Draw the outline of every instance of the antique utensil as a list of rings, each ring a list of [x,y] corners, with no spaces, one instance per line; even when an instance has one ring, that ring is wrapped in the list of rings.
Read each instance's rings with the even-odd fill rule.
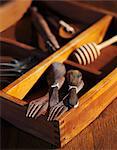
[[[49,115],[47,119],[49,121],[55,120],[57,116],[58,117],[60,115],[61,115],[67,111],[68,111],[68,107],[64,104],[64,101],[61,101],[58,103],[50,109]]]
[[[17,77],[21,75],[22,75],[22,68],[23,70],[26,69],[24,65],[23,63],[22,66],[20,61],[9,56],[0,56],[0,77]],[[24,66],[24,68],[22,67]]]
[[[60,48],[59,44],[56,38],[52,32],[51,31],[46,21],[43,16],[39,13],[36,7],[31,7],[30,11],[31,9],[31,14],[32,18],[31,16],[34,25],[35,25],[36,30],[39,31],[40,34],[42,34],[42,38],[43,36],[46,41],[46,44],[50,46],[49,47],[53,48],[54,51]],[[53,47],[54,45],[54,49]]]
[[[64,18],[60,18],[56,15],[54,14],[53,16],[53,13],[49,12],[46,10],[47,16],[47,18],[46,18],[49,23],[54,27],[54,29],[58,30],[59,35],[60,37],[68,39],[74,37],[72,36],[76,36],[74,35],[79,32],[80,30],[81,32],[81,27],[79,26],[73,25],[75,24],[68,23],[64,20],[62,19]]]
[[[48,120],[49,121],[55,120],[56,118],[57,117],[73,107],[75,108],[78,107],[79,103],[77,95],[79,91],[83,88],[84,84],[84,82],[82,80],[82,76],[81,72],[80,72],[77,70],[72,70],[68,71],[66,76],[69,87],[68,93],[63,99],[63,100],[56,104],[52,107],[51,108],[49,113]]]
[[[21,60],[19,60],[9,56],[0,56],[0,76],[4,76],[8,77],[13,76],[15,77],[20,76],[33,67],[42,60],[48,56],[49,55],[45,53],[40,51],[40,52],[37,53],[37,52],[34,53],[30,56]]]
[[[47,94],[42,97],[41,97],[37,99],[32,100],[29,104],[28,107],[26,114],[26,117],[30,117],[35,118],[33,117],[38,117],[38,115],[44,114],[47,110],[48,106],[49,94],[48,92]]]
[[[63,27],[64,27],[67,32],[71,32],[73,35],[75,33],[75,29],[67,23],[65,21],[61,20],[60,19],[59,24]]]
[[[92,62],[94,62],[94,60],[96,60],[99,55],[100,57],[101,51],[102,49],[116,42],[117,42],[117,35],[115,35],[115,36],[108,40],[98,45],[97,44],[93,42],[94,43],[89,43],[85,44],[79,48],[75,50],[72,54],[72,59],[80,64],[84,65],[89,64]]]
[[[33,117],[37,118],[41,115],[46,113],[49,105],[49,92],[46,92],[48,93],[44,96],[37,99],[32,100],[29,104],[26,115],[26,117],[30,117],[35,118]],[[60,85],[58,91],[60,89],[65,79],[64,78],[64,77],[61,78],[57,81],[61,84],[58,85]]]
[[[60,81],[62,81],[59,79],[63,78],[65,81],[64,75],[66,74],[66,70],[64,64],[60,63],[54,63],[50,66],[49,71],[47,78],[48,84],[52,86],[50,86],[49,97],[49,105],[50,109],[52,107],[59,102],[59,95],[58,91],[60,88],[60,83],[61,85]],[[62,82],[62,86],[63,84],[65,82]]]
[[[55,105],[59,102],[59,94],[58,92],[59,90],[62,86],[65,80],[64,76],[66,72],[65,66],[63,64],[59,63],[55,63],[51,65],[47,74],[47,79],[50,90],[48,91],[51,91],[44,96],[38,99],[34,100],[31,103],[30,101],[29,107],[28,107],[26,116],[29,117],[36,117],[36,118],[42,114],[44,113],[42,112],[46,112],[48,107],[49,107],[49,108],[54,106]]]
[[[68,103],[68,107],[71,107],[69,108],[74,107],[78,107],[79,103],[77,94],[79,91],[79,86],[81,90],[82,87],[83,89],[84,83],[82,79],[82,75],[80,71],[76,70],[69,70],[67,73],[66,77],[69,87],[69,93],[68,100],[69,98]]]

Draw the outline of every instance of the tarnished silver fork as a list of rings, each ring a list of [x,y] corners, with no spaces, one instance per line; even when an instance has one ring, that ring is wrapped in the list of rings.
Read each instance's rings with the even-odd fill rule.
[[[50,106],[49,103],[49,91],[48,94],[47,92],[45,96],[44,94],[44,96],[37,99],[33,100],[30,102],[27,110],[26,117],[28,117],[35,118],[35,119],[39,117],[41,114],[45,114],[46,113],[49,106]],[[63,77],[59,79],[58,83],[60,83],[59,86],[58,90],[61,88],[64,82],[65,78]],[[58,100],[55,99],[54,103],[51,104],[52,106],[57,103],[58,103]]]
[[[84,84],[84,82],[82,80],[82,75],[79,71],[75,70],[71,70],[67,72],[67,78],[69,86],[69,93],[63,98],[64,99],[52,107],[51,108],[49,112],[49,115],[47,120],[50,121],[55,120],[58,116],[63,114],[71,108],[74,107],[74,108],[78,107],[79,103],[77,95],[79,91],[83,88]]]
[[[36,118],[40,116],[41,114],[45,114],[47,110],[48,107],[49,93],[48,93],[42,97],[39,98],[31,101],[29,104],[26,115],[26,117],[30,117],[34,118],[35,117]]]
[[[0,56],[0,76],[2,77],[6,76],[7,77],[15,77],[20,76],[33,67],[42,60],[48,56],[49,55],[43,52],[33,52],[31,56],[28,56],[28,57],[21,60],[19,60],[9,56]]]
[[[63,64],[59,63],[55,63],[53,64],[52,64],[47,75],[47,79],[49,87],[49,93],[48,93],[44,96],[36,100],[34,100],[31,102],[30,103],[27,110],[26,117],[30,117],[34,118],[34,117],[36,118],[40,116],[42,113],[47,111],[47,109],[52,107],[58,103],[59,101],[59,96],[58,91],[62,86],[65,80],[65,77],[64,76],[66,72],[65,67]]]

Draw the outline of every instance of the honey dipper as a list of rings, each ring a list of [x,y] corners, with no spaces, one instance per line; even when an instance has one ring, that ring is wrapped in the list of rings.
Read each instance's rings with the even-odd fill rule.
[[[106,41],[105,41],[102,43],[98,45],[95,43],[94,42],[85,44],[79,48],[76,49],[72,54],[72,59],[82,65],[90,64],[90,63],[95,61],[93,60],[96,60],[99,55],[100,57],[101,51],[102,49],[116,42],[117,42],[117,35],[115,35],[115,36]]]

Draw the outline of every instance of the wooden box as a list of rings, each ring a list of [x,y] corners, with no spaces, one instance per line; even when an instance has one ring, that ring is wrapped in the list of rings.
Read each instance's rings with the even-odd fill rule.
[[[64,16],[69,14],[69,16],[73,22],[81,22],[85,25],[82,32],[78,35],[71,41],[66,44],[59,50],[40,63],[34,68],[21,77],[10,84],[1,89],[0,94],[1,116],[3,118],[11,123],[15,126],[35,136],[43,139],[59,147],[63,146],[67,143],[98,117],[101,112],[117,97],[117,70],[116,66],[117,62],[116,60],[117,54],[117,46],[115,45],[108,47],[103,50],[101,55],[93,64],[87,65],[88,71],[85,71],[80,68],[81,73],[82,72],[85,85],[79,96],[80,104],[78,108],[74,108],[65,113],[61,116],[56,119],[56,121],[48,122],[45,115],[40,116],[38,119],[26,118],[25,116],[27,107],[29,102],[35,97],[39,97],[45,93],[45,87],[42,88],[40,85],[40,79],[36,84],[29,93],[29,89],[35,84],[35,78],[39,79],[42,73],[41,72],[46,70],[49,66],[42,67],[42,65],[47,63],[47,60],[52,59],[52,62],[64,62],[68,57],[75,47],[78,47],[83,44],[89,42],[93,41],[99,44],[103,39],[107,39],[115,35],[117,23],[116,13],[111,13],[111,15],[107,15],[105,11],[99,11],[85,7],[86,6],[79,3],[72,3],[58,2],[57,8],[59,9],[61,6],[62,13],[59,14]],[[13,56],[17,58],[26,57],[30,55],[34,49],[34,47],[27,45],[23,43],[22,39],[18,40],[21,42],[13,42],[13,40],[4,38],[0,38],[1,50],[1,55],[8,55]],[[42,4],[40,4],[55,10],[55,3],[42,2]],[[29,44],[30,42],[31,36],[28,37],[26,33],[25,35],[27,40],[24,42]],[[73,68],[77,69],[77,67],[71,67],[68,62],[66,65],[69,68]],[[68,13],[72,11],[76,11],[79,15],[78,17],[75,13]],[[64,11],[63,3],[65,3],[67,7]],[[24,77],[29,75],[30,74],[32,75],[25,80]],[[25,92],[26,90],[28,94],[25,98]],[[75,44],[71,46],[70,45],[73,41]],[[95,70],[91,74],[90,70]],[[37,72],[31,73],[36,69]],[[56,54],[61,53],[59,57]],[[89,13],[89,17],[85,16]],[[71,7],[70,5],[74,5]]]

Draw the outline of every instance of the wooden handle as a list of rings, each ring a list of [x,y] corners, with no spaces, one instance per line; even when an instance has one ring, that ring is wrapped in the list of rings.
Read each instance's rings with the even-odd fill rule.
[[[112,19],[112,16],[107,15],[100,20],[85,31],[79,35],[71,41],[64,46],[59,50],[54,53],[46,59],[37,65],[19,78],[2,90],[5,92],[10,95],[20,99],[23,99],[25,96],[37,81],[45,71],[52,63],[57,62],[61,62],[61,63],[65,61],[74,50],[77,47],[79,47],[84,44],[90,42],[95,41],[93,42],[100,43],[103,38],[105,34]]]
[[[56,38],[51,31],[46,21],[42,15],[38,12],[36,7],[32,7],[31,9],[32,17],[33,22],[36,28],[39,32],[43,32],[41,31],[42,29],[44,33],[43,34],[45,35],[43,35],[45,38],[46,39],[46,35],[48,39],[47,40],[50,40],[55,47],[56,49],[60,48],[60,47],[56,39]]]
[[[117,42],[117,35],[115,35],[115,36],[105,41],[97,46],[99,50],[100,50],[116,42]]]

